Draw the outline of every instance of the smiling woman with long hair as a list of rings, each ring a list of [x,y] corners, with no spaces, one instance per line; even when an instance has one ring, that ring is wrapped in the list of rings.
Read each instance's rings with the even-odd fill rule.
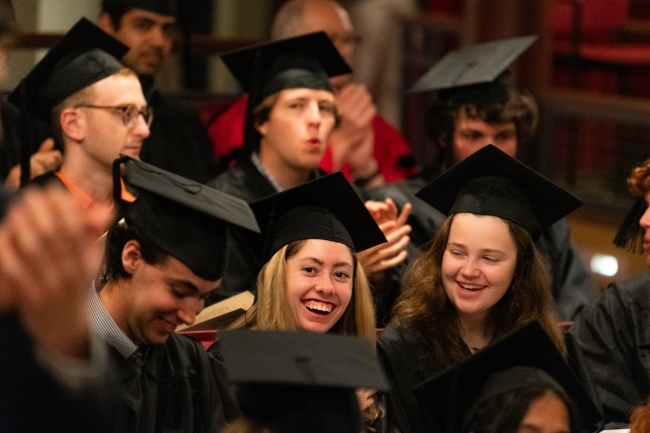
[[[336,173],[250,204],[262,230],[262,238],[252,241],[251,250],[261,251],[261,260],[264,264],[258,274],[256,300],[247,313],[232,324],[232,328],[247,328],[255,330],[302,330],[320,333],[332,333],[361,337],[376,343],[375,318],[371,291],[364,271],[356,257],[357,252],[385,242],[385,238],[365,206],[343,175]],[[367,421],[377,419],[376,404],[363,411]],[[219,360],[220,351],[218,342],[208,350]]]
[[[380,352],[393,385],[393,392],[389,397],[388,417],[403,433],[433,430],[412,389],[420,382],[482,349],[494,341],[533,321],[539,321],[561,353],[566,353],[562,334],[551,306],[551,284],[547,267],[533,243],[543,229],[579,206],[581,202],[576,198],[493,146],[487,146],[455,166],[423,188],[417,196],[448,216],[442,228],[428,245],[426,251],[408,269],[404,279],[402,293],[393,311],[391,324],[379,338]]]

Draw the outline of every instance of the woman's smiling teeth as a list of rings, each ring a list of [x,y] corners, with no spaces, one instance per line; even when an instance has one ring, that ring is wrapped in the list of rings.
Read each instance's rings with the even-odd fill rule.
[[[331,312],[333,308],[333,304],[322,302],[312,300],[308,300],[303,302],[303,304],[308,310],[316,312],[322,314],[327,314]]]
[[[474,285],[468,284],[458,283],[460,287],[466,290],[470,290],[475,291],[480,290],[484,288],[484,286]]]

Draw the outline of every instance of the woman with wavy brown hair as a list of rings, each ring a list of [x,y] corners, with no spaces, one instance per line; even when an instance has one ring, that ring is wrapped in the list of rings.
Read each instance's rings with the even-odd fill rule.
[[[389,398],[388,417],[402,433],[434,430],[412,390],[418,383],[455,364],[499,339],[533,321],[538,321],[560,351],[566,353],[562,333],[552,309],[551,283],[548,268],[534,244],[543,229],[582,204],[579,200],[490,144],[439,176],[416,195],[449,217],[422,255],[408,269],[403,281],[402,294],[394,307],[391,324],[379,338],[380,352],[393,386],[393,392]]]

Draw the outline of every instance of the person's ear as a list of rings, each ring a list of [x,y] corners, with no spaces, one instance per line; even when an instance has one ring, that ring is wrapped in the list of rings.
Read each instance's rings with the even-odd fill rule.
[[[268,123],[269,121],[268,120],[258,125],[255,125],[255,129],[259,132],[262,137],[266,136],[268,131]]]
[[[141,246],[137,240],[131,239],[125,243],[124,247],[122,251],[122,265],[126,272],[131,275],[134,273],[143,259],[141,253]]]
[[[83,141],[85,137],[86,127],[86,119],[81,115],[79,110],[73,107],[69,107],[62,110],[59,118],[60,126],[64,136],[66,136],[77,142]]]
[[[107,33],[111,35],[114,35],[115,31],[112,20],[110,16],[107,12],[102,12],[98,17],[97,22],[97,26],[103,30]]]

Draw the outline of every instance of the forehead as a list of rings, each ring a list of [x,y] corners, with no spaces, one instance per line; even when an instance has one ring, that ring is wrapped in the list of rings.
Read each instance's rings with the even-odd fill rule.
[[[303,12],[302,25],[302,32],[309,33],[319,31],[323,31],[331,36],[349,33],[353,31],[350,19],[346,11],[338,5],[328,1],[313,1],[306,4]]]
[[[175,17],[166,15],[159,14],[148,10],[139,8],[135,8],[128,11],[122,16],[121,21],[122,25],[129,23],[129,24],[138,21],[149,21],[159,25],[164,26],[175,25],[176,21]],[[119,29],[122,30],[122,27]]]
[[[322,90],[305,88],[297,88],[293,89],[285,89],[279,92],[278,101],[283,101],[285,100],[299,98],[319,100],[334,101],[334,96],[332,92],[326,90]]]
[[[504,248],[509,247],[516,248],[507,222],[503,219],[499,217],[491,215],[481,215],[462,212],[454,215],[449,234],[448,242],[470,243],[480,248]]]
[[[161,278],[178,282],[186,282],[198,288],[200,293],[206,293],[211,291],[218,287],[220,279],[214,281],[206,280],[196,275],[189,267],[179,260],[172,256],[167,255],[162,262],[156,265],[145,264],[148,266],[153,266],[158,268],[161,272]]]
[[[330,261],[335,262],[347,262],[352,263],[352,254],[349,248],[345,245],[341,243],[322,239],[307,239],[302,244],[294,256],[298,259],[311,258],[315,258],[324,262]]]
[[[140,82],[135,74],[129,73],[117,73],[101,80],[95,83],[91,86],[94,98],[96,103],[103,101],[107,102],[124,100],[125,102],[139,104],[146,104]]]
[[[515,130],[516,128],[515,122],[495,123],[489,123],[484,120],[480,118],[478,114],[467,113],[465,110],[460,110],[456,118],[456,123],[455,121],[457,127],[469,127],[479,129],[490,129],[502,131],[503,130]]]

